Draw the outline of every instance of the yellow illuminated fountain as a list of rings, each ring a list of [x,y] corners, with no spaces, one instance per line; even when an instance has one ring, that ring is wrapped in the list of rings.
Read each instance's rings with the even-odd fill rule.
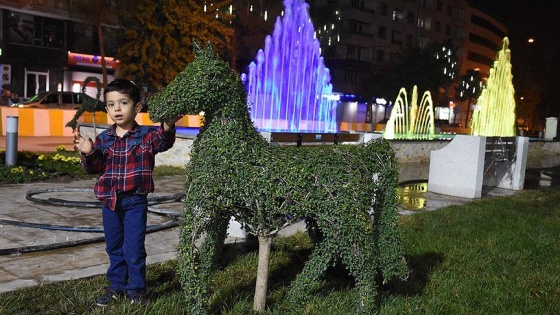
[[[409,105],[405,88],[401,88],[397,97],[395,104],[385,128],[383,136],[386,139],[399,139],[422,140],[430,140],[434,138],[435,134],[433,107],[432,97],[429,91],[424,92],[419,106],[418,99],[417,86],[413,86],[410,107]]]
[[[514,95],[514,90],[512,81],[511,62],[511,53],[509,49],[509,41],[506,36],[503,40],[503,46],[491,68],[485,89],[483,89],[473,113],[471,132],[473,136],[499,136],[503,137],[516,136],[516,131],[515,124],[516,120],[515,115],[515,109],[516,105]]]

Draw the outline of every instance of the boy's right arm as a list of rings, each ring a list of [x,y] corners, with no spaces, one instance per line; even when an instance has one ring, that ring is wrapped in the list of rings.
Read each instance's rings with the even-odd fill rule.
[[[94,151],[94,147],[92,139],[88,136],[87,135],[87,139],[82,136],[80,132],[80,127],[78,126],[73,133],[74,139],[74,147],[83,154],[85,155],[89,155],[90,154]]]
[[[105,170],[105,161],[103,156],[99,150],[95,150],[95,146],[91,138],[89,137],[86,139],[80,134],[79,125],[74,133],[74,139],[75,147],[81,154],[81,163],[86,172],[94,174],[101,173]],[[96,142],[98,141],[96,138]]]

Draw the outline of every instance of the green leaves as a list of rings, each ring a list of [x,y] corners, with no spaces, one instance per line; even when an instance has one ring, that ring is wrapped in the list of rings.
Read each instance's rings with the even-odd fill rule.
[[[230,68],[228,63],[221,59],[214,51],[210,42],[204,47],[196,42],[194,48],[195,57],[194,61],[190,63],[162,90],[154,95],[147,105],[151,121],[161,122],[168,118],[185,115],[196,115],[204,112],[206,124],[209,124],[212,117],[222,111],[226,111],[221,115],[226,115],[232,119],[247,119],[246,93],[245,88],[236,72]],[[239,104],[239,106],[227,106],[230,104]]]
[[[306,218],[315,224],[315,230],[321,237],[303,271],[297,278],[289,294],[290,300],[296,302],[308,296],[310,287],[315,287],[322,273],[335,261],[343,262],[357,282],[359,312],[369,314],[375,307],[378,272],[384,277],[402,276],[408,271],[402,259],[403,251],[397,226],[396,189],[398,172],[395,155],[388,142],[382,139],[363,145],[300,147],[271,146],[257,131],[250,120],[245,89],[238,76],[212,49],[209,44],[205,47],[195,45],[195,59],[165,88],[149,102],[149,112],[152,120],[159,121],[179,115],[204,113],[205,123],[191,149],[191,158],[186,167],[185,215],[182,225],[180,247],[180,266],[181,282],[193,314],[204,313],[204,306],[208,304],[208,289],[211,270],[218,258],[225,236],[228,221],[233,217],[250,233],[267,240],[275,236],[278,230],[293,220]],[[259,268],[259,278],[263,276]]]
[[[221,52],[225,53],[229,47],[229,43],[233,30],[230,23],[231,16],[225,13],[229,8],[230,0],[220,0],[212,1],[212,10],[205,10],[205,5],[199,1],[193,0],[182,1],[172,0],[137,0],[123,2],[129,6],[122,11],[122,24],[128,27],[124,33],[123,45],[119,49],[117,57],[121,62],[120,69],[122,76],[132,80],[141,86],[146,86],[150,92],[159,90],[170,83],[177,75],[193,58],[193,51],[190,49],[195,41],[210,42]]]

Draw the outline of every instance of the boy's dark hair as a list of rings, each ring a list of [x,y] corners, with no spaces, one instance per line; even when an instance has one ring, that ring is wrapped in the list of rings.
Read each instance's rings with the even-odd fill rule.
[[[139,88],[135,85],[132,81],[124,79],[116,79],[109,83],[104,89],[103,95],[106,100],[106,94],[110,92],[116,92],[127,95],[132,100],[135,105],[141,100]]]

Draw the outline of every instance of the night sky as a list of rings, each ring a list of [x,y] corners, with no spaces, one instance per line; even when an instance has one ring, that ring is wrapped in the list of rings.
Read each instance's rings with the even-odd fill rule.
[[[510,39],[517,41],[525,41],[529,38],[533,38],[536,40],[535,44],[551,48],[560,46],[560,1],[512,0],[470,0],[469,2],[475,7],[487,13],[505,25],[508,29]]]
[[[539,115],[544,121],[544,117],[560,117],[560,104],[557,91],[560,86],[560,76],[558,72],[560,68],[560,1],[524,0],[470,0],[471,5],[488,14],[503,24],[508,30],[508,36],[510,43],[512,70],[515,84],[516,79],[523,80],[525,74],[516,70],[521,69],[527,69],[527,65],[534,72],[538,74],[537,84],[543,89],[541,101],[537,104]],[[522,84],[516,86],[516,94],[523,93]],[[536,41],[531,44],[527,42],[530,37]]]

